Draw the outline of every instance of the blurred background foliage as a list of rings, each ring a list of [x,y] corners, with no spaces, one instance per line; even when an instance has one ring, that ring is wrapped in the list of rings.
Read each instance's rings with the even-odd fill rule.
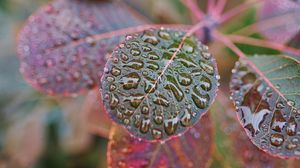
[[[19,63],[16,51],[16,40],[18,31],[24,23],[28,16],[49,0],[0,0],[0,168],[20,168],[24,167],[43,168],[85,168],[106,167],[106,161],[107,139],[89,132],[87,125],[94,116],[99,117],[104,117],[94,109],[89,109],[93,112],[88,112],[87,108],[81,108],[85,101],[85,96],[74,98],[63,98],[51,97],[38,93],[26,84],[19,72]],[[229,113],[227,107],[223,107],[217,100],[214,105],[211,111],[215,128],[215,148],[212,158],[211,167],[244,167],[245,162],[240,153],[236,152],[231,132],[233,127],[241,127],[235,118],[233,110]],[[178,23],[191,24],[190,14],[185,7],[181,4],[180,0],[125,0],[155,23]],[[219,43],[215,42],[210,45],[210,50],[217,58],[220,74],[222,78],[222,90],[227,91],[232,67],[236,58],[233,53],[226,49]],[[246,12],[236,17],[220,30],[223,32],[232,33],[239,29],[256,21],[256,9],[251,9]],[[263,53],[265,54],[278,53],[273,50],[245,45],[237,45],[247,54]],[[277,159],[280,163],[278,165],[290,167],[296,166],[296,161],[281,161]],[[241,0],[230,0],[226,8],[230,8],[233,6],[242,2]],[[204,1],[199,1],[201,7],[207,6]],[[254,34],[253,37],[261,37],[261,34]],[[260,162],[266,162],[266,159],[262,158]],[[97,125],[97,121],[92,121]],[[92,113],[96,111],[96,115]]]

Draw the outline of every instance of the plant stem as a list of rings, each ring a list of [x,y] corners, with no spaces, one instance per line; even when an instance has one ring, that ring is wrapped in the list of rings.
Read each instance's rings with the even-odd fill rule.
[[[198,21],[202,20],[205,14],[204,13],[198,6],[194,1],[195,0],[181,0],[182,4],[186,6],[190,11],[191,14],[196,17]]]
[[[298,56],[300,56],[300,49],[292,48],[294,47],[289,47],[285,45],[278,43],[264,40],[258,39],[253,38],[244,36],[236,35],[227,35],[228,38],[233,42],[242,44],[246,44],[256,46],[269,48],[277,50],[284,52],[286,52],[294,54]]]
[[[293,14],[289,13],[286,14],[277,16],[262,20],[246,26],[241,29],[238,30],[232,33],[237,34],[239,34],[250,35],[254,33],[253,29],[258,29],[259,27],[259,31],[265,31],[269,29],[276,28],[274,27],[282,26],[290,22],[295,21],[292,19],[290,19]]]
[[[268,85],[281,97],[286,101],[288,100],[285,97],[273,84],[265,75],[259,68],[257,68],[255,64],[247,58],[247,56],[233,43],[229,38],[215,30],[214,32],[213,30],[213,35],[215,38],[216,39],[223,43],[223,44],[229,48],[242,60],[247,64],[249,65],[251,69],[257,73],[266,83]]]
[[[216,13],[220,16],[222,14],[227,2],[227,0],[219,0],[215,8]]]
[[[260,3],[264,1],[262,0],[254,0],[248,3],[246,2],[234,8],[222,15],[221,20],[220,18],[220,23],[223,23],[227,21],[233,17],[248,9],[254,5],[260,4]]]

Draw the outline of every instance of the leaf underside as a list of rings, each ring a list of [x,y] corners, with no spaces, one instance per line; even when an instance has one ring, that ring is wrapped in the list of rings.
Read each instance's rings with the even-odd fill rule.
[[[184,132],[191,126],[195,124],[208,109],[215,97],[218,83],[218,77],[216,63],[211,54],[207,52],[207,47],[203,45],[193,37],[188,37],[173,61],[172,56],[179,46],[182,38],[186,33],[178,31],[163,29],[150,29],[138,34],[127,36],[126,41],[120,44],[118,48],[114,50],[112,57],[108,61],[105,68],[105,72],[102,78],[102,95],[105,107],[113,120],[127,128],[132,135],[149,140],[165,140]]]
[[[299,133],[300,97],[300,69],[299,62],[286,56],[280,55],[274,56],[260,56],[248,57],[264,75],[274,86],[270,86],[260,77],[246,64],[242,62],[237,62],[235,69],[234,68],[231,83],[231,90],[233,99],[238,111],[238,117],[253,143],[261,149],[273,155],[281,157],[300,157],[300,140]]]
[[[145,22],[135,15],[123,4],[118,2],[104,1],[91,1],[69,0],[56,0],[40,9],[29,18],[19,35],[18,52],[21,62],[21,66],[20,70],[26,80],[35,88],[49,94],[68,95],[77,94],[93,88],[98,85],[106,60],[106,53],[110,52],[119,43],[121,36],[110,38],[100,38],[101,35],[119,29],[139,25]]]
[[[291,0],[265,0],[263,3],[262,7],[258,12],[260,21],[263,21],[265,24],[272,25],[272,28],[264,29],[262,27],[258,27],[265,36],[269,39],[273,41],[275,41],[279,43],[286,43],[292,38],[300,31],[300,27],[298,26],[300,22],[300,4],[296,3]]]
[[[210,118],[208,114],[203,116],[202,122],[197,123],[194,127],[188,130],[184,135],[175,138],[165,143],[150,143],[146,141],[136,139],[126,132],[122,131],[122,128],[116,128],[112,129],[110,139],[108,146],[108,151],[107,155],[108,159],[108,167],[147,167],[151,168],[168,167],[176,168],[197,167],[206,167],[209,165],[209,161],[211,157],[213,137],[212,136],[212,126]]]

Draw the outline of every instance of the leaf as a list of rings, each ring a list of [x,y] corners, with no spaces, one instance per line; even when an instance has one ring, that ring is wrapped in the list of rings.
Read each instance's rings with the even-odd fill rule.
[[[212,128],[211,121],[209,115],[204,115],[201,123],[198,123],[185,134],[179,137],[177,137],[165,143],[152,143],[134,138],[120,128],[114,127],[111,132],[111,136],[108,147],[108,152],[107,154],[109,167],[136,167],[134,168],[143,167],[155,168],[162,167],[182,168],[191,167],[208,167],[211,156],[212,148]]]
[[[119,43],[121,36],[113,32],[115,31],[124,28],[140,25],[145,22],[142,19],[134,14],[121,2],[101,1],[60,0],[56,0],[40,9],[29,18],[19,35],[18,52],[21,62],[21,66],[20,70],[26,80],[35,88],[49,94],[72,95],[84,92],[95,87],[98,83],[103,71],[106,60],[105,55],[109,52]]]
[[[300,16],[299,18],[300,12],[300,5],[296,3],[291,0],[265,0],[262,7],[258,12],[260,21],[266,23],[266,28],[262,26],[258,28],[267,38],[273,41],[280,43],[285,43],[287,42],[300,31],[299,22],[300,24]]]
[[[231,88],[233,99],[238,110],[238,117],[246,130],[248,135],[254,144],[263,150],[273,155],[284,157],[295,157],[299,158],[300,152],[298,127],[299,123],[300,105],[300,69],[299,62],[289,57],[281,55],[271,55],[269,56],[264,55],[260,56],[248,57],[252,61],[258,69],[264,76],[259,76],[257,71],[255,71],[246,64],[242,62],[238,62],[235,67],[231,81]],[[266,79],[270,82],[269,84]]]
[[[215,137],[224,143],[223,145],[228,145],[232,148],[228,149],[223,146],[220,147],[220,150],[224,150],[224,157],[229,157],[233,160],[229,160],[230,164],[233,162],[238,162],[241,164],[237,167],[255,167],[260,168],[267,167],[278,168],[282,168],[285,163],[285,160],[276,158],[260,150],[251,142],[247,135],[240,126],[239,122],[237,122],[236,117],[236,113],[232,102],[227,98],[230,97],[219,91],[218,97],[217,97],[215,105],[217,104],[216,109],[212,109],[215,116],[215,123],[219,125],[214,127],[218,128],[216,129],[220,128],[221,133],[217,133],[217,135],[224,135],[221,137]],[[229,166],[232,167],[232,165]]]
[[[113,120],[127,128],[132,135],[149,140],[165,140],[184,132],[191,126],[195,124],[208,109],[215,97],[219,78],[215,60],[209,52],[207,46],[203,45],[192,36],[186,38],[184,42],[180,42],[186,33],[168,29],[150,29],[138,34],[126,37],[126,41],[122,43],[114,51],[111,58],[107,62],[102,80],[102,95],[105,108],[108,112]]]

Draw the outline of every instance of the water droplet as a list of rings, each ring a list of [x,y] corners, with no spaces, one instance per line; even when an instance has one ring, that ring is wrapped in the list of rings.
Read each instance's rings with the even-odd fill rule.
[[[162,124],[163,118],[161,115],[156,115],[154,118],[154,122],[159,125]]]
[[[115,81],[115,78],[110,76],[109,75],[106,79],[109,83],[110,81],[110,83]]]
[[[188,86],[192,83],[192,79],[190,75],[186,73],[180,73],[178,76],[178,80],[180,84],[184,86]]]
[[[276,104],[276,108],[281,109],[283,109],[285,106],[282,101],[278,101]]]
[[[124,98],[124,101],[129,101],[131,106],[135,108],[137,108],[140,104],[144,98],[144,95],[142,94],[136,93],[138,94],[133,94],[130,96],[126,96],[128,97]]]
[[[110,106],[112,109],[116,108],[117,104],[118,106],[119,100],[118,98],[117,95],[114,94],[110,94]]]
[[[120,75],[121,71],[121,70],[115,67],[113,67],[111,71],[111,74],[115,76],[116,76]]]
[[[162,95],[157,95],[159,96],[155,96],[153,101],[155,104],[163,106],[168,107],[170,103],[169,102],[166,98],[166,97]]]
[[[159,56],[154,52],[152,52],[148,54],[149,59],[154,60],[159,60]]]
[[[178,85],[176,80],[173,76],[169,75],[166,75],[166,79],[167,77],[168,82],[165,87],[165,89],[170,90],[171,90],[171,91],[175,97],[177,101],[182,101],[182,100],[184,96],[184,94]]]
[[[110,91],[114,91],[116,88],[117,87],[113,84],[111,85],[110,85],[109,89]]]
[[[208,59],[206,60],[210,59],[212,56],[213,55],[207,52],[202,52],[202,56],[206,59]]]
[[[125,109],[124,114],[127,116],[132,116],[134,112],[133,110]]]
[[[191,125],[191,115],[188,109],[185,109],[184,112],[184,114],[181,118],[181,125],[185,127],[187,127]]]
[[[164,122],[164,126],[165,132],[169,135],[171,135],[175,133],[176,131],[179,120],[176,116],[175,118],[170,119],[166,119]]]
[[[205,109],[208,105],[209,101],[210,100],[209,95],[201,95],[199,91],[198,91],[196,87],[197,87],[196,85],[193,89],[192,99],[196,106],[201,109]]]
[[[143,41],[151,44],[154,45],[154,46],[158,44],[159,42],[158,38],[151,32],[150,31],[146,31],[142,38],[145,40]]]
[[[210,75],[214,74],[214,67],[212,65],[208,65],[210,64],[203,62],[205,61],[200,61],[200,65],[201,67],[206,73]]]
[[[287,103],[288,106],[295,106],[295,102],[291,100],[288,100]]]
[[[123,121],[125,125],[129,125],[130,124],[130,120],[126,118],[123,120]]]
[[[271,90],[270,90],[266,92],[266,96],[269,97],[271,97],[273,95],[273,91]]]
[[[277,147],[282,145],[284,141],[284,139],[283,135],[276,133],[274,134],[273,134],[270,136],[270,140],[272,145]]]
[[[200,80],[200,86],[204,91],[208,91],[211,90],[212,85],[210,79],[207,77],[203,75]]]
[[[295,121],[294,117],[290,117],[290,120],[289,118],[288,123],[286,128],[286,132],[289,136],[293,136],[296,135],[297,125],[296,121]]]
[[[145,119],[147,118],[143,119],[140,127],[140,132],[143,133],[147,133],[150,127],[150,119]]]
[[[142,113],[143,114],[147,114],[145,115],[149,114],[149,108],[147,106],[143,106],[141,111]]]
[[[146,52],[150,52],[152,49],[150,47],[146,46],[142,46],[143,51]]]
[[[132,89],[136,89],[138,86],[140,81],[140,77],[139,76],[136,72],[133,72],[124,76],[120,79],[120,83],[122,84],[123,88],[127,90]]]
[[[171,38],[169,33],[163,30],[162,30],[160,31],[159,31],[158,35],[160,36],[158,37],[162,37],[161,38],[166,40],[170,40]]]
[[[129,62],[122,67],[127,67],[137,70],[141,70],[139,69],[143,68],[144,63],[142,62],[144,61],[138,60],[133,60]]]
[[[158,63],[157,63],[153,61],[148,61],[147,64],[147,68],[153,70],[153,71],[157,71],[159,68],[159,67]]]
[[[152,135],[154,138],[155,139],[161,139],[162,135],[162,131],[158,129],[152,129]]]
[[[127,55],[123,53],[122,54],[121,56],[122,60],[127,61],[129,59],[128,55]]]
[[[286,145],[286,149],[291,150],[296,149],[297,145],[297,143],[295,142],[290,142]]]
[[[286,121],[282,115],[282,113],[278,110],[276,110],[273,115],[272,119],[271,126],[274,131],[281,132],[286,123]]]
[[[131,49],[130,53],[134,56],[139,56],[141,52],[139,49]]]

